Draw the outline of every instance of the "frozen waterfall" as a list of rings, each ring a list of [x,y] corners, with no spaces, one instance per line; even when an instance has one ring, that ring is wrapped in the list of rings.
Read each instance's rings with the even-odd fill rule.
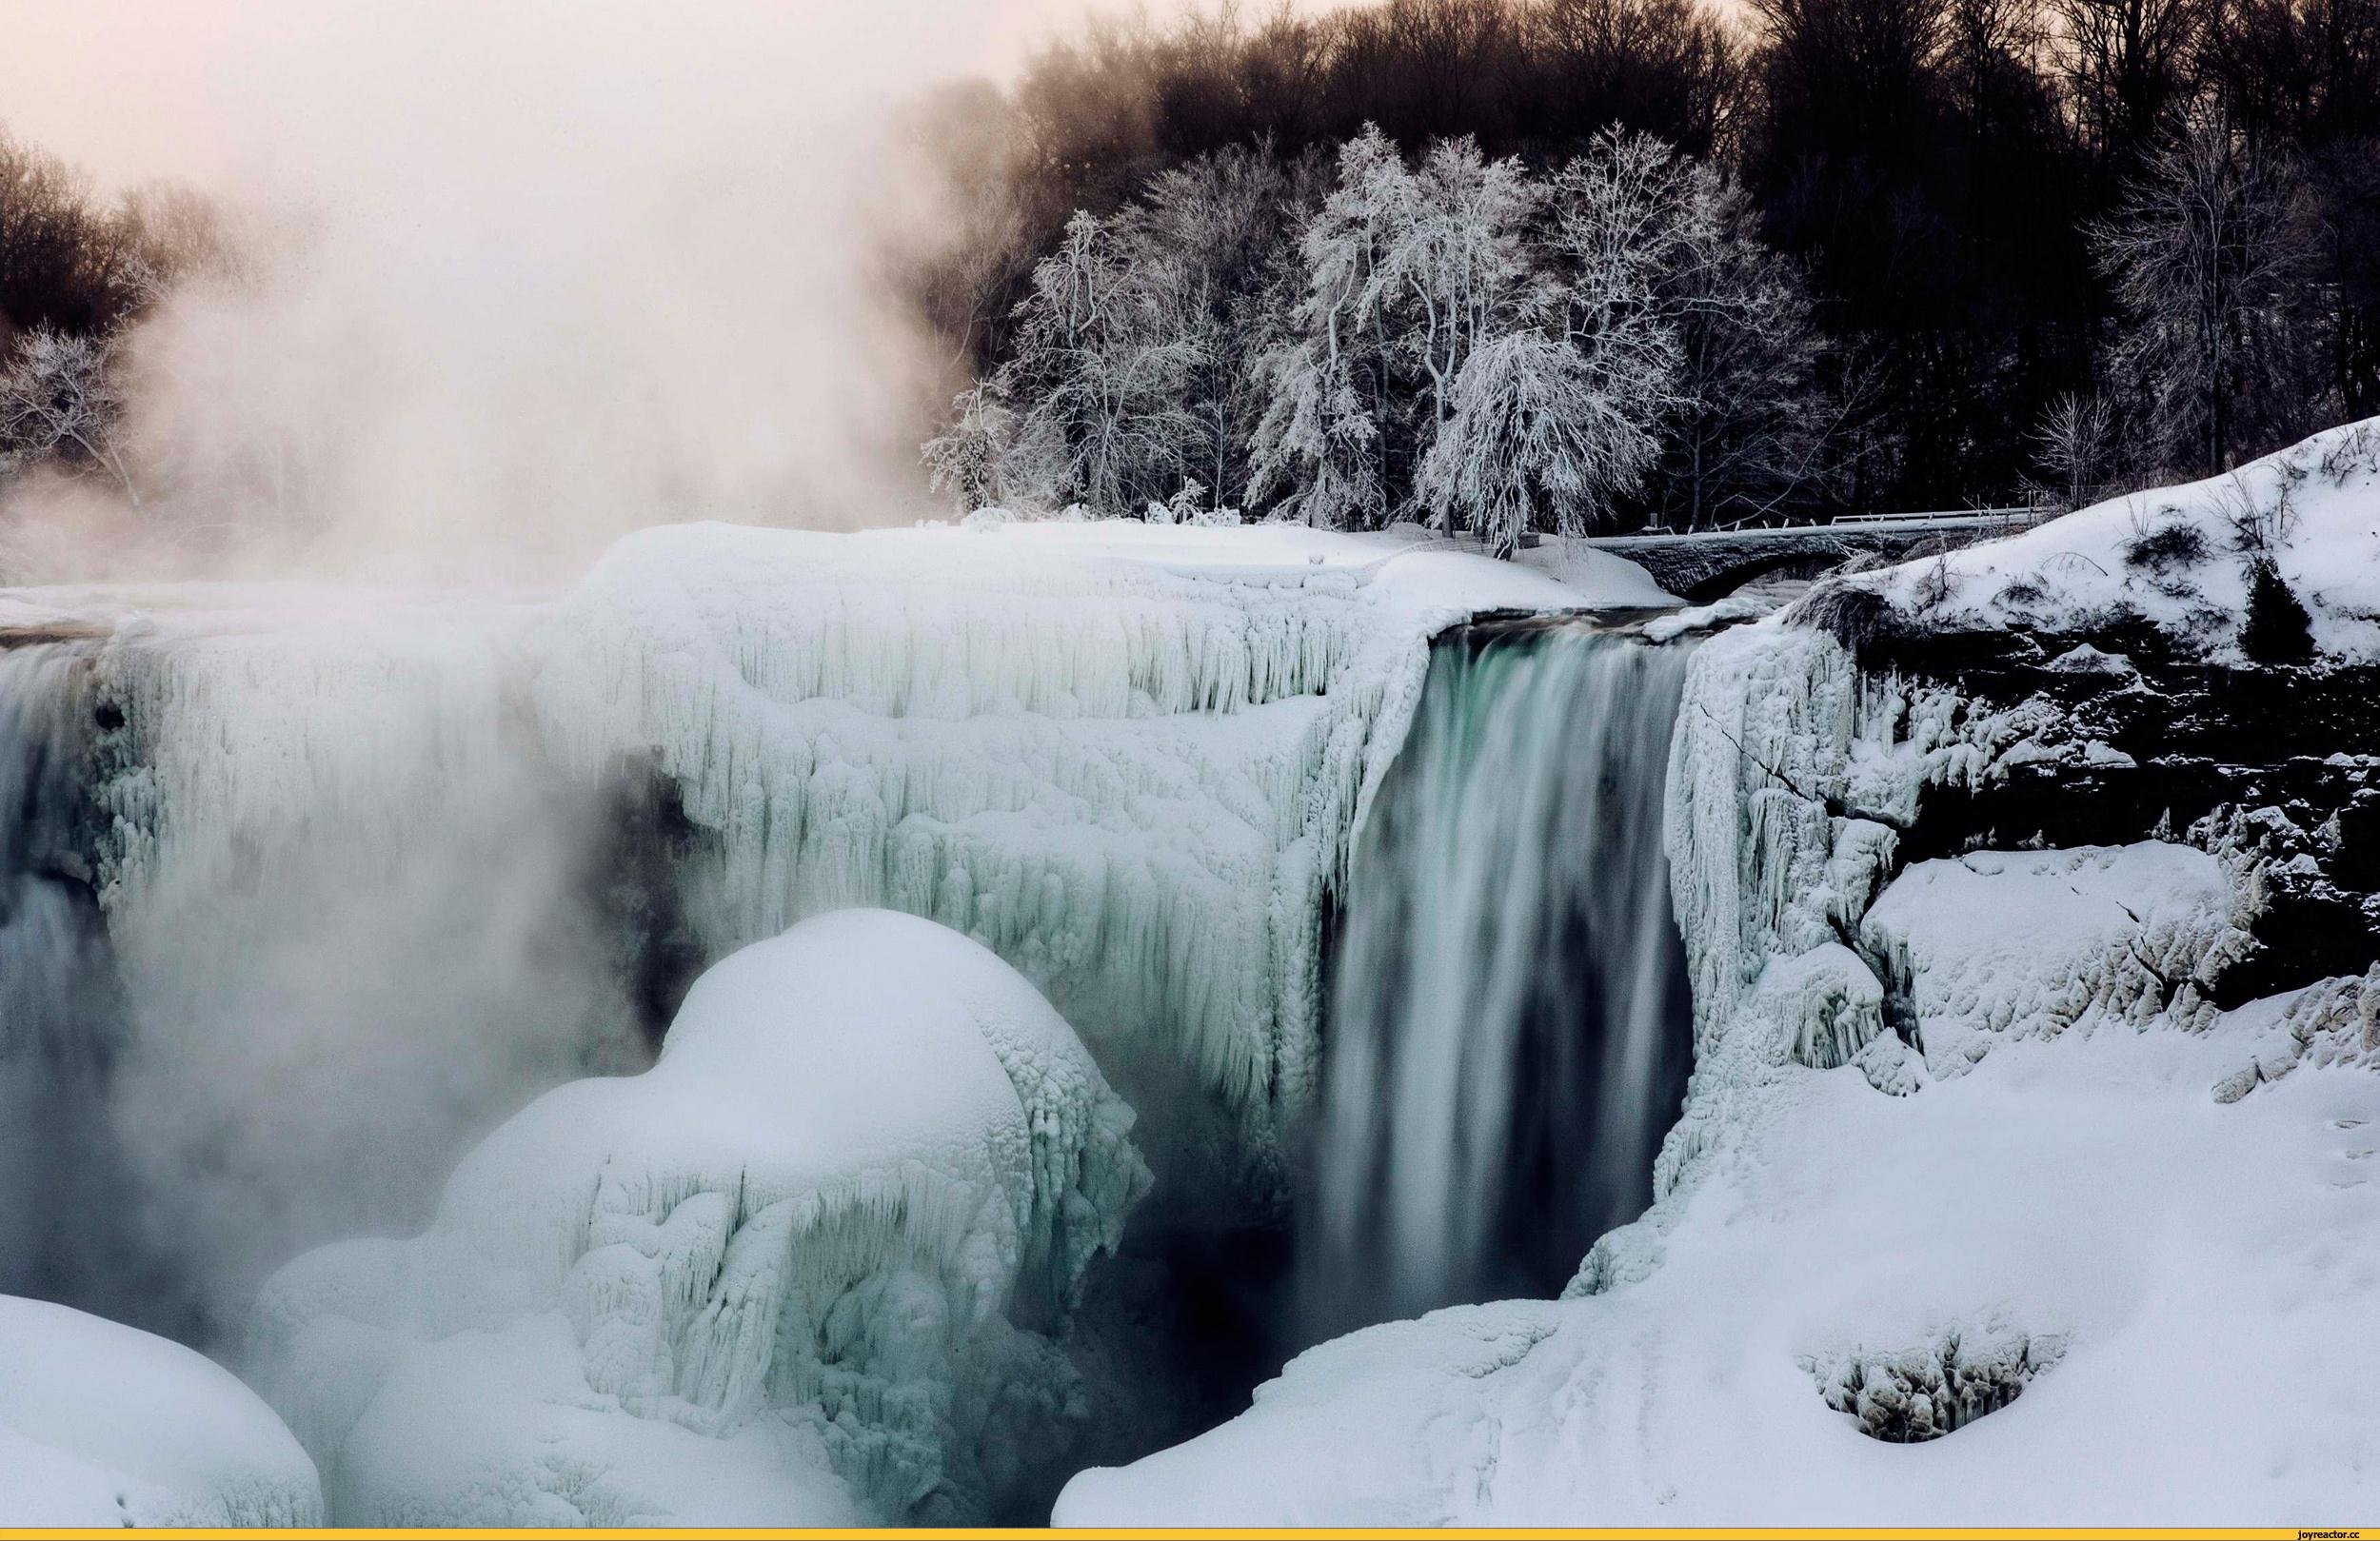
[[[1622,631],[1572,622],[1477,624],[1438,643],[1416,721],[1377,802],[1357,858],[1335,972],[1313,1196],[1319,1212],[1304,1231],[1299,1281],[1308,1337],[1459,1302],[1557,1291],[1591,1240],[1645,1207],[1656,1146],[1680,1103],[1690,1061],[1690,1004],[1661,840],[1665,772],[1689,647],[1648,644]]]

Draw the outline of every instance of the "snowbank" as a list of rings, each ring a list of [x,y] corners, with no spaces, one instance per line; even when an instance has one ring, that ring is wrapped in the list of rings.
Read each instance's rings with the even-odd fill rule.
[[[2199,483],[2124,495],[2010,537],[1844,581],[1886,600],[1906,624],[1938,631],[2011,630],[2067,635],[2092,632],[2135,617],[2154,626],[2183,652],[2235,662],[2256,651],[2248,637],[2252,564],[2265,560],[2307,615],[2314,648],[2332,661],[2380,662],[2380,418],[2326,430],[2288,449]]]
[[[149,1334],[56,1305],[0,1295],[0,1510],[13,1527],[304,1527],[323,1524],[320,1492],[312,1463],[270,1410],[228,1373],[193,1352]]]
[[[1863,939],[1905,993],[1907,1013],[1934,1077],[1953,1076],[1992,1050],[1995,1038],[2051,1037],[2101,1022],[2188,1027],[2202,1014],[2216,973],[2246,942],[2233,919],[2238,900],[2221,862],[2205,852],[2172,843],[2141,842],[2125,847],[2018,852],[1985,851],[1910,865],[1892,881],[1863,918]]]
[[[2369,1509],[2380,1492],[2380,1344],[2340,1326],[2380,1310],[2380,1078],[2363,1070],[2306,1068],[2227,1107],[2209,1089],[2268,1028],[2278,1001],[2219,1018],[2203,1034],[2126,1029],[2005,1044],[1967,1074],[1899,1097],[1880,1094],[1853,1067],[1781,1077],[1756,1123],[1675,1215],[1657,1274],[1586,1298],[1461,1308],[1354,1334],[1303,1354],[1232,1424],[1129,1467],[1079,1475],[1057,1506],[1058,1524],[1868,1525],[2180,1524],[2291,1525]],[[1837,1406],[1848,1365],[1912,1367],[1918,1383],[1947,1356],[2016,1390],[2013,1400],[1934,1441],[1888,1444]]]
[[[855,911],[819,917],[723,960],[696,982],[651,1072],[559,1087],[506,1122],[457,1169],[430,1231],[414,1240],[344,1242],[300,1257],[269,1282],[254,1316],[255,1375],[322,1463],[337,1518],[367,1525],[824,1524],[981,1515],[1023,1462],[1061,1454],[1076,1383],[1045,1330],[1063,1323],[1092,1257],[1113,1248],[1148,1175],[1126,1137],[1133,1120],[1065,1024],[1030,985],[974,942],[913,917]]]

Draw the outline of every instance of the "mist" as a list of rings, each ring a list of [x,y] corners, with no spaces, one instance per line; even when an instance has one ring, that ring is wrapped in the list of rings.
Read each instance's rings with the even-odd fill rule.
[[[0,68],[0,121],[119,188],[162,175],[192,183],[231,208],[246,253],[236,272],[177,288],[129,339],[125,444],[142,507],[89,486],[33,478],[9,512],[40,577],[264,571],[431,582],[565,580],[624,530],[690,517],[833,528],[906,523],[928,511],[914,448],[951,367],[882,281],[886,252],[932,240],[936,210],[897,129],[902,107],[941,78],[1004,69],[1070,9],[1037,3],[723,4],[307,5],[11,5],[5,25],[17,45]]]

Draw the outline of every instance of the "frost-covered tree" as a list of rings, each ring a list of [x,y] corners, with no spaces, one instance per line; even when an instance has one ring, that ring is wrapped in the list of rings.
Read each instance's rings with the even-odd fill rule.
[[[1020,304],[1016,349],[994,381],[995,392],[1016,415],[1013,452],[1025,455],[1056,502],[1079,502],[1111,515],[1135,508],[1178,487],[1183,477],[1183,449],[1196,426],[1183,403],[1183,387],[1199,356],[1199,341],[1172,330],[1148,281],[1104,222],[1080,211],[1069,224],[1060,248],[1037,267],[1029,295]],[[1004,465],[1002,475],[1023,482],[1023,474]]]
[[[1396,346],[1419,370],[1418,387],[1425,410],[1419,452],[1425,457],[1457,413],[1457,383],[1475,349],[1537,320],[1540,306],[1533,254],[1523,240],[1538,196],[1517,160],[1488,161],[1468,137],[1438,142],[1429,148],[1390,229],[1390,241],[1372,276],[1368,304],[1389,318]]]
[[[1755,208],[1734,177],[1705,164],[1694,164],[1682,177],[1679,236],[1670,268],[1658,281],[1660,309],[1676,328],[1678,344],[1676,411],[1667,427],[1663,462],[1652,484],[1651,506],[1663,521],[1688,529],[1763,517],[1794,499],[1815,473],[1835,414],[1822,396],[1817,371],[1824,346],[1801,267],[1757,239]]]
[[[1192,429],[1180,451],[1185,472],[1219,494],[1246,485],[1255,433],[1267,403],[1266,382],[1259,362],[1267,349],[1286,340],[1301,273],[1297,238],[1312,208],[1315,161],[1284,165],[1262,147],[1231,147],[1160,174],[1116,223],[1127,257],[1146,292],[1155,330],[1193,345],[1180,397]]]
[[[951,494],[965,511],[1002,505],[1009,501],[1016,431],[1016,416],[989,382],[979,382],[953,398],[949,426],[922,445],[922,458],[928,468],[931,490]]]
[[[116,481],[137,512],[141,500],[116,442],[116,428],[123,405],[115,379],[115,348],[109,339],[71,334],[48,327],[36,327],[18,339],[10,364],[0,374],[0,462],[28,464],[50,459],[69,466],[96,468]]]
[[[1451,391],[1456,409],[1433,441],[1419,478],[1421,500],[1448,524],[1460,521],[1508,551],[1524,526],[1578,532],[1609,521],[1614,499],[1636,488],[1660,453],[1659,425],[1676,403],[1680,349],[1676,326],[1662,311],[1657,285],[1682,242],[1687,165],[1656,140],[1614,129],[1559,170],[1545,190],[1545,269],[1497,275],[1498,305],[1479,309],[1476,339]]]
[[[2176,469],[2211,474],[2233,464],[2243,444],[2243,409],[2267,409],[2298,394],[2294,377],[2305,354],[2301,286],[2315,257],[2303,183],[2292,162],[2251,145],[2217,106],[2193,109],[2180,130],[2158,145],[2126,192],[2115,213],[2092,232],[2098,260],[2126,316],[2116,357],[2117,371],[2139,390],[2135,434],[2141,458]]]
[[[1646,459],[1632,430],[1614,431],[1615,402],[1595,378],[1588,361],[1562,338],[1532,326],[1483,342],[1468,357],[1453,389],[1455,409],[1423,461],[1418,480],[1420,499],[1446,520],[1459,517],[1498,556],[1510,557],[1525,530],[1547,526],[1565,534],[1584,534],[1613,487],[1640,473]]]
[[[1380,271],[1412,220],[1415,182],[1394,145],[1369,126],[1340,148],[1336,184],[1299,238],[1303,283],[1291,313],[1291,336],[1266,351],[1257,365],[1268,398],[1252,445],[1248,498],[1251,506],[1270,503],[1275,516],[1330,528],[1372,526],[1385,521],[1390,505],[1394,359]]]

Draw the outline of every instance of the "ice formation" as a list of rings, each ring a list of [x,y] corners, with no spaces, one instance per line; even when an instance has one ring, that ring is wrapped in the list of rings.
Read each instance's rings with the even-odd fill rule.
[[[78,1173],[109,1174],[108,1246],[189,1287],[142,1320],[203,1341],[238,1323],[262,1274],[296,1251],[360,1224],[396,1232],[422,1224],[456,1155],[506,1111],[569,1077],[638,1069],[691,969],[805,916],[855,902],[903,909],[962,928],[1034,978],[1153,1106],[1185,1185],[1243,1169],[1255,1193],[1279,1197],[1278,1122],[1311,1096],[1322,904],[1364,798],[1403,735],[1435,631],[1478,610],[1659,602],[1640,569],[1588,550],[1559,552],[1567,584],[1408,533],[1355,537],[1272,527],[1146,527],[1131,522],[828,535],[704,525],[642,533],[565,595],[518,600],[252,584],[18,591],[0,597],[0,706],[20,723],[18,822],[7,859],[11,1037],[0,1045],[0,1094],[37,1110],[66,1108],[64,1065],[96,1066],[62,1124]],[[46,1186],[0,1161],[0,1216],[37,1225]],[[102,1257],[39,1287],[83,1300],[135,1268]]]
[[[182,1346],[61,1306],[7,1295],[0,1300],[0,1508],[10,1525],[29,1527],[308,1527],[323,1524],[320,1490],[311,1461],[272,1412],[227,1371]]]
[[[1640,1525],[2118,1522],[2274,1522],[2369,1504],[2380,1487],[2380,1348],[2338,1334],[2335,1321],[2380,1308],[2380,1139],[2369,979],[2347,977],[2218,1011],[2209,986],[2254,950],[2248,931],[2291,859],[2269,840],[2239,835],[2266,811],[2234,808],[2178,840],[2168,830],[2130,845],[1996,850],[1949,843],[1924,809],[1978,797],[2045,760],[2132,774],[2132,758],[2080,739],[2043,696],[1995,703],[1945,684],[1863,668],[1842,639],[1969,628],[2067,632],[2039,661],[2126,685],[2138,671],[2079,655],[2071,638],[2096,625],[2170,627],[2187,653],[2237,662],[2250,587],[2213,563],[2155,592],[2156,560],[2124,563],[2126,513],[2111,504],[2010,541],[1839,582],[1884,606],[1815,605],[1719,635],[1694,655],[1670,761],[1666,846],[1695,994],[1696,1063],[1685,1110],[1656,1162],[1653,1210],[1596,1244],[1563,1300],[1458,1308],[1361,1332],[1302,1354],[1234,1422],[1126,1468],[1081,1473],[1060,1499],[1059,1523]],[[2143,522],[2197,520],[2225,563],[2261,541],[2331,662],[2370,661],[2376,426],[2330,434],[2225,482],[2149,499]]]
[[[1290,526],[1222,528],[1057,523],[824,536],[703,525],[625,540],[560,609],[536,689],[547,734],[588,765],[644,752],[671,779],[706,848],[684,892],[694,922],[714,952],[826,907],[875,903],[931,918],[978,938],[1034,979],[1123,1075],[1151,1059],[1180,1066],[1240,1120],[1221,1137],[1241,1156],[1270,1161],[1280,1120],[1308,1102],[1317,1072],[1320,895],[1342,872],[1360,808],[1393,755],[1421,687],[1430,635],[1476,611],[1659,603],[1640,570],[1592,552],[1573,554],[1572,584],[1406,538],[1335,536]]]
[[[430,1230],[413,1240],[339,1242],[295,1260],[269,1282],[257,1307],[251,1349],[257,1378],[321,1462],[335,1515],[352,1524],[831,1524],[981,1516],[1026,1465],[1062,1452],[1076,1386],[1054,1342],[1095,1255],[1112,1250],[1149,1176],[1127,1137],[1133,1119],[1065,1023],[1031,985],[976,943],[927,921],[883,912],[845,911],[814,918],[719,962],[694,985],[651,1071],[558,1087],[505,1124],[457,1169]]]

